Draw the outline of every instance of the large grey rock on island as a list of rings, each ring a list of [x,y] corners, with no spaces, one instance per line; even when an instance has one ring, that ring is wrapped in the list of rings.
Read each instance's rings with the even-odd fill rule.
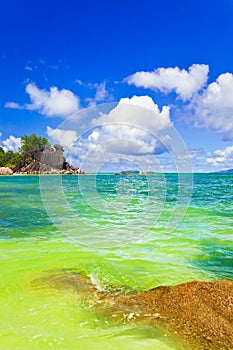
[[[52,147],[46,145],[36,149],[27,152],[23,157],[16,165],[13,169],[13,173],[24,174],[85,174],[84,171],[77,167],[72,166],[68,163],[63,155],[64,150],[62,146],[56,144]]]

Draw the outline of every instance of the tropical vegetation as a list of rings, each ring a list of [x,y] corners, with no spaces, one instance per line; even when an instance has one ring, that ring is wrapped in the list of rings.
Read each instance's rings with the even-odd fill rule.
[[[18,152],[14,152],[11,150],[4,150],[4,148],[0,146],[0,167],[6,167],[13,168],[22,158],[28,151],[35,149],[39,149],[41,146],[46,145],[50,145],[48,140],[44,137],[40,136],[38,136],[34,133],[30,135],[23,135],[20,139],[21,143],[21,147],[19,148]],[[28,158],[28,162],[30,159],[32,158]]]

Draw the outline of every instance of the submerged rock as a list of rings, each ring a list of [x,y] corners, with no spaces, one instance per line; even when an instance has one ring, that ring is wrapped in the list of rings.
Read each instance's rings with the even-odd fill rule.
[[[48,285],[59,289],[70,288],[78,293],[81,297],[89,302],[101,315],[109,320],[117,320],[121,322],[137,322],[137,326],[148,324],[155,327],[163,327],[167,332],[175,337],[182,342],[180,349],[186,349],[199,350],[203,349],[210,350],[228,350],[233,349],[233,282],[225,280],[213,282],[201,282],[195,281],[182,284],[175,286],[162,286],[134,295],[114,295],[102,291],[98,291],[88,279],[78,273],[72,272],[59,273],[51,274],[46,277],[36,281],[33,285]]]
[[[12,175],[13,173],[13,171],[8,167],[0,167],[0,175]]]
[[[147,316],[152,322],[156,313],[158,317],[167,328],[180,336],[184,342],[190,345],[192,349],[233,349],[233,282],[227,281],[205,282],[197,282],[195,281],[171,287],[159,287],[131,297],[124,297],[120,296],[115,299],[123,306],[126,306],[130,311],[142,315]]]

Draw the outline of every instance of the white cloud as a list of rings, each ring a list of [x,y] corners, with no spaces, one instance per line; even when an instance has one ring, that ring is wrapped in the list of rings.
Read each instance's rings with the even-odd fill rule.
[[[44,115],[52,117],[54,116],[59,117],[66,117],[78,111],[79,109],[79,98],[72,92],[70,90],[64,89],[59,90],[57,87],[50,87],[49,91],[43,89],[39,89],[35,84],[31,83],[26,86],[26,91],[29,95],[31,102],[30,104],[20,105],[14,102],[7,102],[4,107],[10,108],[31,110],[35,110]]]
[[[172,126],[172,123],[170,119],[170,106],[163,106],[161,112],[160,111],[158,105],[154,103],[153,99],[148,96],[134,96],[131,98],[121,98],[117,105],[108,115],[104,115],[94,121],[99,124],[112,123],[117,123],[128,124],[134,127],[139,127],[142,129],[144,128],[148,130],[152,133],[154,133]]]
[[[6,108],[17,109],[22,109],[20,110],[25,109],[25,107],[20,105],[21,104],[19,104],[15,102],[7,102],[5,105]]]
[[[189,156],[191,160],[194,173],[195,172],[208,172],[219,171],[225,169],[233,168],[233,146],[227,146],[227,147],[223,149],[219,149],[211,152],[207,152],[203,149],[202,148],[196,149],[189,149]]]
[[[88,136],[88,140],[96,142],[96,140],[97,142],[100,136],[100,132],[99,132],[96,130],[95,130]]]
[[[85,84],[82,80],[78,79],[75,80],[75,81],[78,85],[83,86],[85,86]]]
[[[216,171],[221,171],[221,170],[233,168],[233,146],[229,146],[224,149],[219,149],[215,151],[209,152],[205,151],[203,148],[193,149],[195,148],[191,149],[188,150],[188,154],[185,154],[184,157],[189,157],[190,160],[192,164],[192,168],[194,173],[198,173],[202,172],[206,173]]]
[[[99,145],[101,139],[105,144],[105,150],[114,153],[132,155],[143,155],[143,154],[164,152],[165,148],[162,143],[169,145],[170,140],[164,136],[159,139],[159,131],[169,129],[172,125],[170,118],[170,108],[167,106],[163,106],[161,111],[161,113],[157,104],[156,105],[150,96],[134,96],[131,98],[122,98],[116,106],[107,115],[103,115],[96,120],[94,120],[94,125],[101,125],[100,135],[97,140]]]
[[[106,87],[106,81],[103,82],[98,84],[99,83],[92,84],[88,84],[88,86],[90,89],[94,88],[96,89],[95,96],[92,98],[86,98],[86,101],[90,104],[88,105],[93,106],[98,102],[104,102],[113,100],[113,97]],[[80,84],[78,85],[82,85],[84,84],[80,81],[76,81]]]
[[[128,84],[132,84],[138,87],[142,87],[157,91],[157,90],[166,93],[175,92],[179,97],[181,99],[185,101],[191,99],[194,94],[204,87],[207,81],[209,69],[208,65],[202,64],[194,64],[187,69],[189,70],[181,69],[178,67],[158,68],[151,72],[144,72],[146,71],[137,72],[130,76],[125,79]]]
[[[73,142],[75,142],[78,136],[77,132],[74,130],[65,130],[57,128],[58,129],[54,129],[48,126],[47,127],[46,133],[50,139],[52,144],[58,144],[64,147],[65,149],[71,147]]]
[[[86,115],[85,123],[85,127],[81,136],[80,131],[83,125],[77,124],[75,120],[66,120],[64,123],[68,126],[71,121],[75,132],[76,141],[66,155],[70,162],[79,165],[84,162],[83,168],[91,172],[96,164],[105,164],[109,159],[126,158],[131,162],[135,161],[140,163],[145,162],[146,158],[152,155],[164,153],[170,148],[171,138],[167,135],[167,131],[172,127],[169,111],[169,107],[163,106],[161,112],[158,106],[149,96],[134,96],[131,98],[124,98],[120,100],[118,104],[113,104],[111,111],[106,114],[93,113],[93,109],[90,114],[91,120]],[[59,131],[56,142],[60,143],[64,136],[62,131]],[[65,127],[71,131],[72,128]],[[69,139],[69,146],[72,142]],[[52,129],[49,128],[47,134]]]
[[[224,134],[224,140],[233,140],[233,75],[230,73],[226,73],[220,75],[215,82],[212,83],[204,90],[202,94],[197,95],[191,102],[189,107],[194,111],[195,119],[195,125],[198,127],[202,127],[214,130],[218,133]]]
[[[104,81],[100,83],[86,83],[79,79],[76,79],[75,82],[81,87],[83,87],[93,91],[94,90],[95,92],[93,97],[87,97],[85,100],[88,104],[90,107],[95,106],[97,102],[106,102],[111,101],[113,100],[113,96],[107,88],[106,86],[108,82]]]
[[[33,69],[31,66],[27,65],[25,66],[25,70],[32,71]]]
[[[233,146],[228,146],[224,149],[219,149],[212,153],[208,159],[207,157],[207,161],[211,166],[224,168],[228,169],[233,167]]]
[[[97,85],[95,97],[95,101],[103,101],[107,99],[109,99],[110,95],[106,88],[106,82],[104,81],[105,82],[98,84],[100,85]]]
[[[7,138],[7,139],[2,141],[0,146],[4,149],[5,152],[9,150],[14,151],[12,152],[17,152],[20,147],[21,147],[21,143],[20,138],[17,138],[11,135]]]

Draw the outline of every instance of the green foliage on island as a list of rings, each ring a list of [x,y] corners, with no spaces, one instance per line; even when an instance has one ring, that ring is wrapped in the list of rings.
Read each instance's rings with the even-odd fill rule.
[[[31,163],[33,159],[30,157],[26,159],[26,163],[29,164]]]
[[[24,134],[21,138],[21,146],[19,150],[20,153],[23,154],[34,149],[39,149],[41,146],[46,145],[50,145],[48,140],[44,137],[40,136],[36,136],[36,134],[34,133],[29,136],[25,135]]]
[[[34,149],[38,149],[42,146],[46,145],[50,145],[48,140],[44,137],[40,136],[36,136],[36,134],[34,133],[30,135],[23,135],[21,138],[21,146],[18,152],[14,152],[11,150],[5,151],[1,146],[0,149],[0,167],[6,167],[13,168],[22,158],[27,152],[32,150]],[[32,158],[27,158],[27,164],[29,164],[32,162]]]
[[[9,150],[5,152],[3,148],[1,146],[0,148],[0,166],[3,167],[7,167],[11,168],[15,166],[16,163],[20,160],[22,156],[17,152],[14,153],[12,150]]]

